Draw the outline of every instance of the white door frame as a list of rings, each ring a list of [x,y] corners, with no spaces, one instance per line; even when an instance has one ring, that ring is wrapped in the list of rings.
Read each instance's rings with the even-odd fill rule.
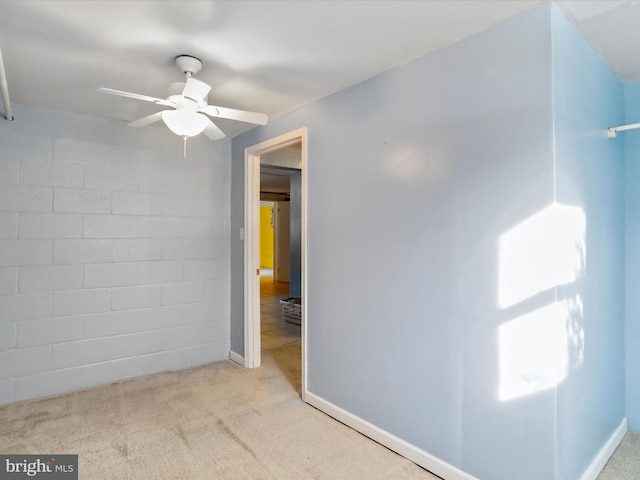
[[[293,144],[301,143],[301,268],[301,291],[303,302],[301,325],[302,341],[302,395],[303,401],[306,389],[306,320],[307,278],[306,274],[307,260],[307,199],[306,194],[307,128],[301,128],[252,146],[245,149],[245,168],[244,267],[244,366],[248,368],[258,368],[261,362],[260,317],[260,278],[259,273],[260,261],[259,243],[260,223],[260,156]]]

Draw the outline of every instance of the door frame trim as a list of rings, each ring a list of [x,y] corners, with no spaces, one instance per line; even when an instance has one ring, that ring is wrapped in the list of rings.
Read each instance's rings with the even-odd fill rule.
[[[304,401],[307,382],[306,354],[307,348],[306,320],[307,288],[307,141],[307,128],[303,127],[245,148],[244,153],[245,171],[244,240],[244,366],[248,368],[258,368],[261,362],[260,317],[260,278],[257,269],[259,269],[260,195],[260,156],[297,143],[301,143],[301,277],[301,291],[303,302],[301,321],[302,395]]]

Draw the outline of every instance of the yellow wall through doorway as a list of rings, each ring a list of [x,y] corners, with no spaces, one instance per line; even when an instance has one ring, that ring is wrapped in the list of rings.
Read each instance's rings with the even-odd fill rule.
[[[273,206],[261,206],[260,211],[260,266],[263,268],[274,268],[274,229],[272,223]]]

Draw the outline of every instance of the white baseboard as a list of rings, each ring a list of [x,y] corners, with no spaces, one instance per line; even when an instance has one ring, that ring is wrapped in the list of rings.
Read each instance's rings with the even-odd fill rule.
[[[477,478],[391,434],[310,392],[306,391],[304,397],[306,402],[339,421],[435,474],[446,480],[478,480]],[[625,417],[598,453],[579,480],[595,480],[625,435],[628,430],[628,421]]]
[[[306,391],[304,397],[306,402],[332,417],[393,451],[446,480],[478,480],[477,478],[426,452],[358,417],[310,392]]]
[[[242,366],[245,366],[245,362],[244,357],[236,353],[237,352],[230,351],[229,358],[232,361]]]
[[[628,430],[628,421],[626,416],[607,441],[602,447],[582,476],[580,480],[595,480],[604,467],[608,460],[622,440]]]

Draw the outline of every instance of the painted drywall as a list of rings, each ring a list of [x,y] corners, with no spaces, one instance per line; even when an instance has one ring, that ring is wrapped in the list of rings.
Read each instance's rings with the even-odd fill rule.
[[[625,145],[626,211],[626,245],[625,249],[626,259],[626,310],[625,339],[626,371],[626,414],[629,421],[629,429],[640,432],[640,363],[640,285],[640,134],[640,130],[632,130],[620,134],[615,141]],[[630,83],[624,86],[625,103],[625,123],[637,123],[640,119],[640,82]]]
[[[625,278],[625,221],[624,138],[608,139],[607,127],[624,122],[623,84],[579,33],[566,17],[553,7],[552,15],[556,198],[559,205],[568,206],[582,218],[584,229],[582,234],[571,239],[577,251],[574,277],[556,288],[556,301],[566,306],[566,377],[557,388],[557,479],[577,479],[625,417],[624,326]]]
[[[242,244],[236,232],[242,225],[243,148],[303,126],[308,128],[308,278],[307,319],[308,389],[314,394],[481,479],[555,479],[556,449],[556,392],[553,386],[528,391],[515,398],[500,398],[501,393],[509,392],[500,346],[500,326],[549,301],[546,291],[511,306],[501,305],[501,239],[515,227],[554,202],[554,187],[550,5],[545,5],[463,41],[360,84],[235,138],[232,151],[232,282],[242,281]],[[232,349],[242,354],[242,295],[232,294]],[[507,352],[520,347],[512,341]]]
[[[197,138],[189,141],[187,159],[182,158],[182,141],[163,128],[130,129],[125,123],[15,104],[15,121],[0,124],[0,381],[0,403],[59,393],[133,376],[183,368],[228,358],[229,348],[229,229],[230,141],[213,142]]]

